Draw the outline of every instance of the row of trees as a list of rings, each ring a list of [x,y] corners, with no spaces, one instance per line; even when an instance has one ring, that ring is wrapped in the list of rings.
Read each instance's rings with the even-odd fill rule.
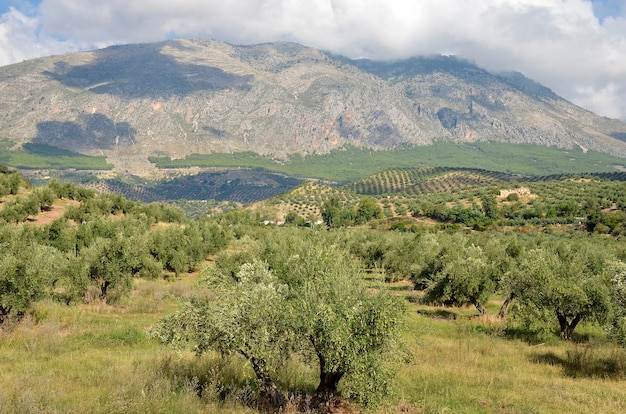
[[[41,229],[30,226],[15,227],[0,223],[0,261],[4,264],[0,270],[0,322],[11,316],[18,317],[24,314],[32,302],[46,295],[68,304],[83,301],[88,301],[96,297],[109,303],[117,301],[129,292],[134,277],[154,278],[162,276],[164,270],[179,274],[193,269],[210,254],[222,249],[230,237],[218,224],[206,221],[190,223],[184,228],[173,225],[151,229],[145,222],[130,218],[113,221],[100,219],[77,225],[64,217]]]
[[[423,302],[448,306],[472,305],[482,314],[488,313],[486,305],[491,298],[498,297],[504,301],[497,314],[504,319],[512,304],[514,308],[513,318],[528,328],[547,330],[557,322],[560,334],[564,339],[569,339],[581,321],[594,321],[600,323],[619,339],[623,340],[623,301],[618,293],[624,277],[623,271],[625,254],[617,241],[600,237],[534,234],[530,235],[489,233],[419,234],[380,233],[360,232],[345,239],[351,250],[369,266],[383,269],[389,279],[411,279],[416,289],[424,291]]]
[[[159,278],[165,270],[179,274],[193,269],[210,254],[215,253],[226,246],[232,234],[214,221],[202,220],[186,221],[180,210],[157,204],[146,205],[132,202],[118,195],[99,195],[72,185],[53,181],[50,185],[31,190],[27,195],[15,197],[9,202],[4,202],[0,214],[0,239],[0,324],[11,318],[18,318],[26,312],[33,301],[48,296],[68,304],[81,301],[88,301],[97,297],[109,303],[117,301],[129,292],[134,277]],[[6,219],[7,212],[14,212],[25,208],[24,203],[45,198],[50,206],[58,197],[68,197],[81,200],[80,205],[66,210],[63,216],[42,227],[21,223],[17,225]],[[11,177],[20,175],[13,173]]]

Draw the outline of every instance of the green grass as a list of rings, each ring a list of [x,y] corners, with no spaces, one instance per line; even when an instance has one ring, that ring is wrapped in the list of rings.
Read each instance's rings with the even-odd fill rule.
[[[106,162],[106,157],[102,156],[91,156],[80,154],[67,150],[44,144],[27,143],[23,145],[21,149],[11,150],[10,140],[0,140],[0,164],[11,166],[16,168],[31,169],[54,169],[63,170],[67,169],[88,170],[109,170],[113,168],[113,165]]]
[[[584,345],[560,342],[533,345],[517,340],[508,339],[489,333],[490,329],[475,329],[488,321],[462,319],[452,320],[437,320],[424,316],[416,316],[411,319],[413,335],[407,336],[413,350],[413,363],[405,367],[400,373],[400,387],[403,401],[417,407],[426,413],[450,412],[473,413],[509,412],[514,413],[589,413],[600,412],[613,413],[624,412],[626,405],[622,392],[625,383],[624,372],[612,378],[599,375],[575,375],[567,366],[572,358]],[[585,373],[586,365],[594,364],[608,353],[614,352],[612,358],[617,361],[625,361],[624,351],[620,349],[612,350],[610,345],[605,344],[591,350],[587,360],[576,373]]]
[[[133,412],[174,413],[178,412],[235,413],[257,412],[245,406],[255,397],[249,385],[252,377],[249,367],[239,357],[224,361],[212,353],[199,358],[187,353],[178,354],[158,344],[148,336],[148,329],[163,315],[176,309],[175,297],[196,292],[196,276],[190,275],[174,280],[137,281],[132,296],[117,306],[83,305],[68,307],[49,301],[38,303],[33,312],[17,327],[0,333],[0,412],[27,413],[110,413]],[[408,303],[408,319],[402,333],[410,359],[398,372],[396,395],[379,412],[436,413],[614,413],[625,412],[626,359],[625,350],[612,346],[594,326],[580,326],[579,343],[566,343],[557,338],[542,344],[533,344],[505,337],[502,325],[493,319],[475,317],[477,313],[473,308],[447,309],[421,306],[413,300]],[[282,388],[312,390],[315,385],[315,371],[293,360],[281,372],[278,379]],[[396,294],[409,298],[415,294],[406,283],[386,285],[374,275],[370,281],[374,288],[391,288]],[[442,311],[454,315],[456,319],[435,317]]]
[[[616,172],[615,165],[624,165],[626,160],[602,153],[591,151],[584,153],[579,149],[564,150],[552,147],[495,143],[456,144],[440,142],[429,146],[403,148],[389,151],[379,151],[350,147],[325,154],[304,157],[294,156],[287,162],[282,163],[250,152],[227,154],[192,154],[183,159],[172,160],[167,157],[151,157],[150,161],[154,163],[160,168],[181,168],[194,166],[223,168],[234,167],[262,168],[294,176],[315,178],[339,182],[349,182],[368,176],[387,168],[400,168],[426,166],[440,167],[470,168],[530,175],[575,174],[597,172]]]
[[[211,356],[185,370],[189,356],[180,356],[149,339],[148,328],[162,315],[175,310],[175,302],[172,297],[192,292],[196,285],[187,279],[173,282],[157,281],[141,281],[137,284],[132,297],[118,307],[99,305],[83,305],[68,307],[52,302],[44,302],[37,305],[34,311],[13,330],[0,334],[0,368],[4,374],[0,378],[0,412],[31,413],[42,412],[88,413],[143,412],[167,413],[186,412],[226,413],[245,412],[240,405],[232,401],[219,402],[217,397],[199,398],[196,387],[197,379],[207,375],[212,371],[235,371],[232,367],[222,367]]]

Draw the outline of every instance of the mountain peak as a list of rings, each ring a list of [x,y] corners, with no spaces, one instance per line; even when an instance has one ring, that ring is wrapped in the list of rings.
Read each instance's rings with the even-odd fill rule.
[[[528,143],[569,148],[578,146],[626,157],[626,123],[597,116],[560,98],[549,89],[517,73],[492,74],[470,62],[451,56],[432,56],[385,62],[362,59],[353,60],[293,43],[284,42],[237,46],[207,39],[181,39],[157,43],[115,46],[95,51],[48,57],[0,68],[0,79],[4,98],[0,103],[0,136],[18,143],[35,142],[92,154],[105,155],[119,170],[154,155],[180,157],[195,153],[251,151],[281,158],[293,153],[305,154],[326,152],[346,145],[384,149],[408,145],[427,145],[436,140]]]

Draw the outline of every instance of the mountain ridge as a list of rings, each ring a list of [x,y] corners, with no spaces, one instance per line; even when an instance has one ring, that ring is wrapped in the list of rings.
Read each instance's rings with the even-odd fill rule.
[[[626,123],[595,115],[557,96],[550,89],[517,73],[493,74],[469,62],[446,56],[422,57],[386,62],[345,58],[294,43],[283,42],[241,46],[203,39],[181,39],[155,43],[115,46],[100,50],[40,58],[0,68],[0,138],[7,138],[18,146],[28,142],[51,145],[90,155],[105,155],[116,171],[145,175],[155,168],[147,159],[152,156],[184,157],[192,153],[226,153],[250,151],[279,159],[296,154],[325,153],[347,145],[377,149],[427,145],[439,140],[458,142],[492,141],[590,149],[626,158]]]

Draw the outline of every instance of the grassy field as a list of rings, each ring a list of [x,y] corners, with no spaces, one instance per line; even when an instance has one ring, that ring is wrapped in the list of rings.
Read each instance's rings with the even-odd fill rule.
[[[605,370],[593,368],[605,361],[624,361],[623,351],[606,347],[592,347],[584,343],[578,344],[554,342],[533,345],[517,340],[510,340],[494,334],[499,329],[494,329],[493,322],[486,320],[437,321],[425,316],[414,316],[411,320],[412,327],[411,331],[419,340],[414,356],[414,363],[406,366],[400,374],[403,399],[419,408],[416,412],[438,413],[443,412],[486,413],[617,413],[626,411],[623,389],[625,382],[622,374],[615,374],[621,378],[611,378],[610,369]]]
[[[67,169],[88,170],[109,170],[113,168],[113,165],[106,162],[106,157],[102,156],[91,156],[80,154],[67,150],[56,147],[43,144],[28,143],[23,145],[21,149],[11,150],[12,144],[10,141],[0,139],[0,164],[11,166],[16,168],[29,169],[54,169],[63,170]]]
[[[178,279],[145,281],[137,279],[132,296],[116,306],[98,305],[81,305],[70,307],[51,302],[41,302],[19,326],[0,332],[0,412],[25,413],[124,413],[131,412],[176,413],[183,412],[236,413],[257,412],[245,407],[253,395],[247,383],[252,377],[249,367],[237,359],[225,362],[211,354],[198,358],[190,354],[177,354],[151,340],[147,332],[158,318],[176,309],[175,297],[197,291],[197,275],[187,275]],[[472,309],[447,309],[427,307],[414,303],[415,294],[405,282],[390,286],[374,280],[377,287],[389,288],[408,299],[410,313],[403,333],[409,360],[399,371],[396,397],[379,410],[384,413],[626,413],[626,354],[606,341],[601,331],[590,326],[581,326],[577,342],[566,343],[556,338],[538,344],[508,338],[502,325],[494,320],[476,317]],[[280,375],[280,384],[287,389],[314,387],[315,372],[294,361]]]

